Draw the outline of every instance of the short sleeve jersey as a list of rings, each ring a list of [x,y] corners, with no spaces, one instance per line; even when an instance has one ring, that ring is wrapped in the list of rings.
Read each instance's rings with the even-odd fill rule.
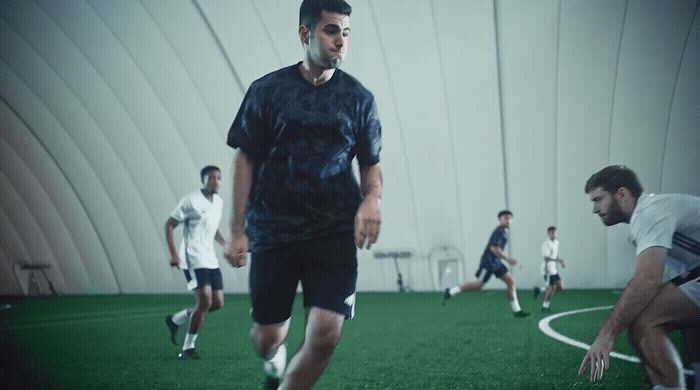
[[[542,258],[546,257],[554,259],[558,258],[559,254],[559,240],[556,239],[554,240],[547,239],[542,245]],[[546,271],[548,275],[554,275],[558,273],[557,267],[557,263],[554,261],[546,261]]]
[[[361,200],[361,192],[352,169],[352,161],[356,156],[361,167],[374,165],[379,162],[381,130],[373,95],[351,76],[337,68],[330,80],[319,86],[314,86],[303,78],[297,64],[271,73],[253,82],[246,94],[228,134],[228,145],[243,151],[255,163],[247,213],[247,232],[252,252],[272,247],[275,243],[299,241],[325,236],[352,233],[354,228],[354,217]]]
[[[183,239],[179,249],[180,258],[184,263],[179,266],[191,270],[199,268],[217,269],[219,265],[214,248],[214,240],[222,215],[223,202],[219,194],[214,194],[211,203],[199,190],[183,197],[170,216],[184,224]]]
[[[492,267],[501,264],[501,259],[497,256],[490,250],[491,246],[497,246],[503,250],[508,240],[508,228],[499,225],[493,232],[490,238],[482,255],[481,260],[481,266]]]
[[[665,279],[671,278],[679,274],[700,266],[700,197],[684,194],[642,194],[639,198],[630,220],[630,225],[632,240],[635,245],[637,255],[641,254],[647,248],[656,246],[668,248],[666,263],[667,273]]]

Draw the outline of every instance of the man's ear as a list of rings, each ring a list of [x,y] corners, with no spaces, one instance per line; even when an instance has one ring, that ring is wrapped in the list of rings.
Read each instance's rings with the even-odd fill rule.
[[[300,39],[302,43],[308,45],[309,43],[310,33],[310,29],[305,25],[300,25],[298,31]]]
[[[615,194],[622,200],[623,199],[627,200],[630,196],[631,198],[631,191],[626,187],[619,187]]]

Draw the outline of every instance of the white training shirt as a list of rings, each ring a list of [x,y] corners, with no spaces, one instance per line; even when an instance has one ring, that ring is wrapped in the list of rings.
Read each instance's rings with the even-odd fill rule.
[[[214,249],[214,239],[222,216],[223,202],[219,194],[214,194],[211,203],[199,190],[182,198],[177,206],[172,212],[170,216],[184,224],[183,240],[180,246],[179,254],[183,263],[179,267],[192,270],[198,268],[206,268],[213,269],[220,268]]]
[[[648,247],[659,246],[669,249],[665,263],[666,269],[665,281],[694,268],[700,266],[700,197],[684,194],[642,194],[638,200],[630,221],[631,237],[636,249],[637,256]]]
[[[557,267],[557,262],[553,261],[545,261],[544,258],[545,257],[556,259],[558,258],[559,248],[559,240],[556,239],[554,240],[547,239],[542,245],[542,254],[543,260],[546,264],[546,275],[554,275],[558,274]]]

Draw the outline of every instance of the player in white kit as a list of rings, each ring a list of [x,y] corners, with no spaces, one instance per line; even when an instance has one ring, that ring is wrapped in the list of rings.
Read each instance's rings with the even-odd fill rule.
[[[223,284],[221,272],[214,248],[214,240],[224,247],[226,243],[218,227],[222,214],[223,202],[218,194],[221,178],[220,168],[213,166],[206,166],[201,171],[203,188],[182,198],[166,223],[166,236],[171,257],[170,265],[184,270],[188,290],[194,291],[196,301],[195,305],[166,317],[165,322],[169,329],[172,342],[177,344],[175,337],[179,327],[189,321],[189,327],[182,346],[182,351],[178,356],[183,359],[198,358],[195,348],[195,341],[208,312],[220,309],[224,306]],[[174,245],[173,230],[179,223],[184,223],[183,240],[178,251]]]
[[[556,234],[557,231],[555,226],[550,226],[547,230],[548,238],[542,245],[543,268],[545,280],[548,284],[545,293],[542,307],[542,311],[546,312],[550,311],[550,303],[552,298],[556,292],[562,289],[561,280],[558,270],[557,264],[559,264],[563,267],[565,267],[563,259],[559,257],[559,241]]]
[[[590,377],[592,381],[601,380],[604,371],[610,368],[609,355],[617,335],[626,329],[654,389],[685,389],[685,379],[678,354],[665,333],[675,330],[681,330],[689,357],[695,371],[696,383],[700,369],[700,266],[700,197],[683,194],[646,194],[633,171],[623,166],[609,166],[595,174],[586,182],[585,190],[593,203],[593,210],[607,227],[623,222],[630,224],[631,238],[636,248],[637,261],[634,275],[618,300],[583,360],[579,370],[581,375],[590,364]]]

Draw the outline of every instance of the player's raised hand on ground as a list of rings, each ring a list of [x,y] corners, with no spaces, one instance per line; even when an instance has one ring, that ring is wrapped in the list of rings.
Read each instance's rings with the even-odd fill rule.
[[[247,235],[243,233],[244,234],[234,234],[231,239],[226,244],[224,248],[224,256],[233,267],[239,268],[247,265],[248,239]]]
[[[380,201],[378,197],[370,195],[364,198],[355,216],[355,232],[354,234],[356,246],[361,249],[366,247],[368,249],[376,242],[380,231],[381,220]]]
[[[587,366],[590,365],[590,378],[591,382],[595,382],[601,380],[605,370],[609,369],[609,355],[612,348],[612,342],[606,338],[599,335],[589,349],[582,362],[578,372],[579,376],[585,372]]]

